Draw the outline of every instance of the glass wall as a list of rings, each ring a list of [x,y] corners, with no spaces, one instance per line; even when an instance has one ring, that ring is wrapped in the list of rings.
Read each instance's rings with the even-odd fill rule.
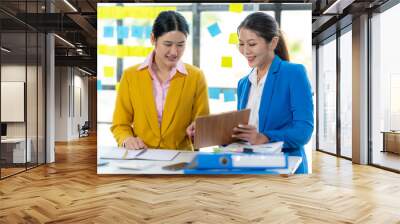
[[[371,63],[372,67],[371,78],[371,87],[372,91],[371,102],[371,119],[372,123],[371,127],[372,147],[372,163],[378,165],[397,170],[400,170],[400,102],[399,98],[400,92],[400,66],[398,58],[398,53],[400,50],[400,46],[398,42],[400,38],[400,34],[395,28],[400,20],[400,4],[398,4],[382,13],[374,15],[371,20],[372,30]]]
[[[351,25],[343,31],[340,37],[340,144],[340,154],[345,157],[352,158],[352,36]]]
[[[312,24],[310,23],[306,23],[303,21],[311,21],[312,14],[310,10],[283,10],[281,14],[281,29],[283,33],[286,38],[287,43],[290,54],[290,60],[295,63],[299,63],[304,65],[310,76],[312,69],[312,52],[311,44]]]
[[[336,36],[331,36],[326,42],[321,44],[318,49],[318,108],[318,149],[327,152],[336,154],[336,145],[337,141],[336,134],[337,130],[336,119],[336,79],[337,75],[336,70]]]
[[[7,7],[8,9],[15,10],[16,15],[0,12],[0,39],[1,55],[0,59],[1,103],[1,125],[2,133],[0,149],[0,179],[36,166],[45,162],[45,108],[45,77],[44,73],[45,57],[45,35],[22,21],[26,19],[26,12],[31,13],[39,12],[43,10],[42,6],[45,1],[38,1],[26,3],[26,1],[1,1],[0,7]]]
[[[240,53],[236,43],[232,42],[229,44],[228,40],[233,36],[237,38],[237,28],[247,15],[248,15],[252,12],[243,12],[232,17],[232,13],[221,7],[220,11],[206,11],[201,13],[200,44],[200,66],[204,71],[210,90],[210,113],[216,113],[235,110],[237,105],[236,101],[237,99],[235,95],[237,84],[240,79],[249,72],[249,68],[245,59]],[[217,35],[210,31],[214,26],[221,30]],[[224,64],[224,60],[231,62]],[[274,14],[271,12],[265,12],[271,15]],[[223,21],[230,21],[228,23]],[[216,63],[209,63],[212,61]]]

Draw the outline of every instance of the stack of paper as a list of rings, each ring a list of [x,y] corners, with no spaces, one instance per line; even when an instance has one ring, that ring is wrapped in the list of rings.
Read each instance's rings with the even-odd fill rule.
[[[279,142],[270,143],[257,145],[252,145],[248,143],[233,143],[224,147],[218,149],[222,152],[242,152],[246,151],[243,149],[249,149],[253,152],[258,153],[268,154],[281,153],[284,142],[281,141]]]
[[[116,149],[112,148],[105,150],[100,154],[100,158],[103,159],[135,159],[136,155],[140,153],[143,150],[128,150],[121,148]]]

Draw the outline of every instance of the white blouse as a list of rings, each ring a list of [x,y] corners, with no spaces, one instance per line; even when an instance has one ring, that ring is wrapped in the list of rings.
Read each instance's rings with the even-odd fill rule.
[[[258,132],[259,130],[259,111],[264,85],[268,74],[268,70],[267,69],[266,73],[257,85],[257,68],[254,68],[249,76],[249,81],[251,82],[251,86],[247,104],[246,108],[250,108],[251,109],[249,121],[249,125],[252,125],[256,127]]]

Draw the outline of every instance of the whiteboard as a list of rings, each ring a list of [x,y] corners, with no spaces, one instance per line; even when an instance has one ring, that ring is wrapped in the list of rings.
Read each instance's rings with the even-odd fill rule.
[[[24,82],[1,82],[1,122],[24,122],[24,97],[25,93]]]

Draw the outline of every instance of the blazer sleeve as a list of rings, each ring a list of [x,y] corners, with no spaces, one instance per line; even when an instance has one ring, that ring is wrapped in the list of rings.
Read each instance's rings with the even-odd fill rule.
[[[284,148],[297,148],[303,146],[308,143],[311,137],[314,127],[313,103],[311,87],[308,79],[306,73],[304,66],[298,65],[295,70],[291,77],[289,86],[290,96],[290,100],[289,104],[293,119],[290,125],[285,128],[278,130],[269,130],[264,133],[270,140],[272,142],[280,141],[284,141]]]
[[[202,71],[200,71],[199,74],[196,84],[196,91],[194,99],[192,114],[192,121],[194,121],[198,116],[207,115],[209,114],[209,109],[208,92],[208,88],[206,82],[205,77]]]
[[[134,135],[132,127],[134,112],[131,100],[130,88],[129,84],[128,75],[127,71],[124,71],[120,83],[119,89],[117,95],[115,107],[113,115],[112,125],[110,129],[119,146],[122,146],[123,142],[126,138]]]

